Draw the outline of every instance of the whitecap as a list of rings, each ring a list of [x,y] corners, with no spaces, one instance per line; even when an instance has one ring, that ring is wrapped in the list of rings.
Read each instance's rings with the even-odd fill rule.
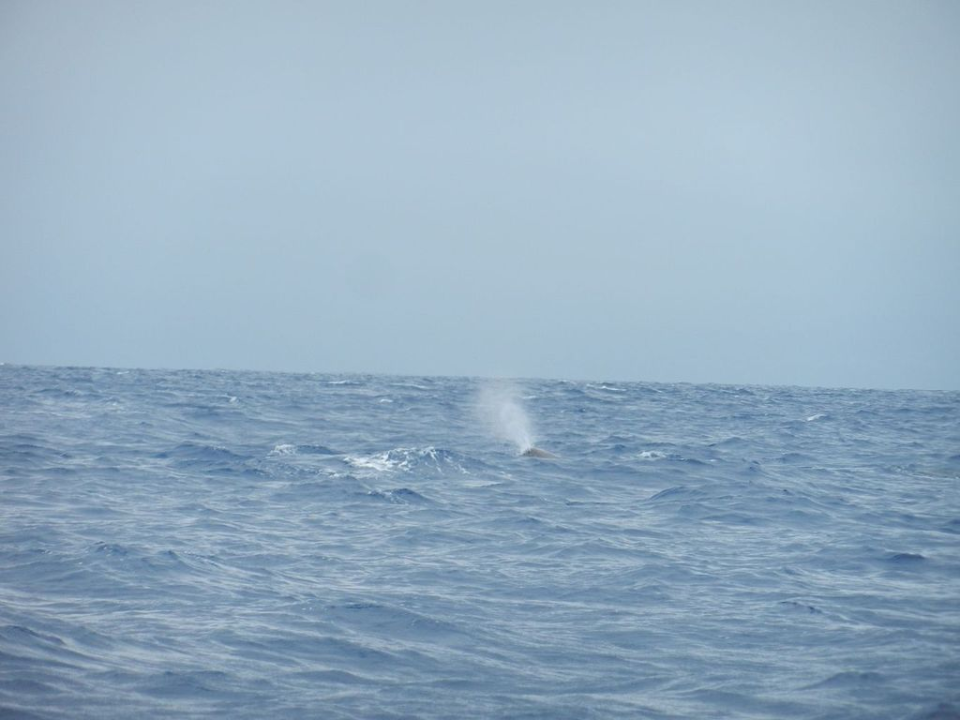
[[[344,456],[344,462],[357,469],[373,471],[378,473],[394,471],[408,472],[416,468],[440,471],[444,469],[452,469],[458,471],[462,474],[468,474],[467,470],[447,452],[431,446],[423,448],[396,448],[385,452],[364,456]]]
[[[268,455],[271,456],[296,455],[297,449],[296,445],[290,444],[277,444]]]
[[[611,392],[617,392],[619,393],[626,392],[626,389],[617,387],[603,383],[598,385],[594,384],[587,384],[588,389],[589,388]]]
[[[377,472],[386,472],[402,466],[404,463],[399,460],[391,458],[391,452],[383,452],[383,453],[367,456],[347,456],[343,459],[346,463],[355,468],[365,470],[371,470]]]
[[[399,387],[407,389],[414,389],[424,391],[432,389],[428,386],[414,383],[402,383],[391,383],[391,385],[395,387]]]

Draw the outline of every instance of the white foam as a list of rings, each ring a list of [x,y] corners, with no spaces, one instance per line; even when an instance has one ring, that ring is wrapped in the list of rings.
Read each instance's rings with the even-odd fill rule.
[[[428,386],[412,383],[391,383],[395,387],[399,387],[409,389],[415,389],[423,391],[432,389]]]
[[[391,452],[386,452],[368,456],[348,456],[344,458],[346,463],[357,469],[366,470],[371,470],[375,472],[386,472],[399,467],[403,464],[401,461],[391,458]]]
[[[613,392],[626,392],[626,389],[604,384],[597,385],[593,384],[589,384],[586,386],[595,389]]]
[[[826,416],[822,413],[819,414],[817,414],[807,417],[804,422],[812,422],[820,419]]]
[[[468,474],[467,470],[454,460],[440,452],[433,446],[422,448],[397,448],[387,451],[364,456],[348,456],[344,458],[345,462],[355,469],[377,473],[392,472],[411,472],[415,467],[424,468],[419,463],[426,460],[434,464],[438,470],[442,468],[452,468],[463,474]]]
[[[296,445],[290,444],[277,444],[269,454],[269,456],[279,456],[296,454],[297,450]]]
[[[653,460],[662,459],[666,457],[666,454],[659,451],[651,450],[647,450],[640,453],[638,457],[642,459]]]

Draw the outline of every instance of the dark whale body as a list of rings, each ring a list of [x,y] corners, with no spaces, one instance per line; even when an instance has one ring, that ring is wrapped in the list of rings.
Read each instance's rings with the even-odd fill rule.
[[[531,447],[521,453],[522,457],[531,457],[545,459],[550,459],[558,457],[549,452],[536,447]]]

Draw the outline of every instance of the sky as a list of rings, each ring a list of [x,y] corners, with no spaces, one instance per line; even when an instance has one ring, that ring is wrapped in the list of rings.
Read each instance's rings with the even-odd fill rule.
[[[960,390],[960,4],[952,0],[588,2],[322,2],[2,0],[0,9],[0,361],[19,364],[168,368],[208,368]]]

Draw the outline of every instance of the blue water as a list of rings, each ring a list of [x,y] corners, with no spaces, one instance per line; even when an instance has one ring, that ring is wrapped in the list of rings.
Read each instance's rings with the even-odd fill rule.
[[[960,718],[960,393],[533,381],[495,388],[473,379],[0,367],[0,718]],[[518,456],[531,441],[558,456],[547,460]]]

